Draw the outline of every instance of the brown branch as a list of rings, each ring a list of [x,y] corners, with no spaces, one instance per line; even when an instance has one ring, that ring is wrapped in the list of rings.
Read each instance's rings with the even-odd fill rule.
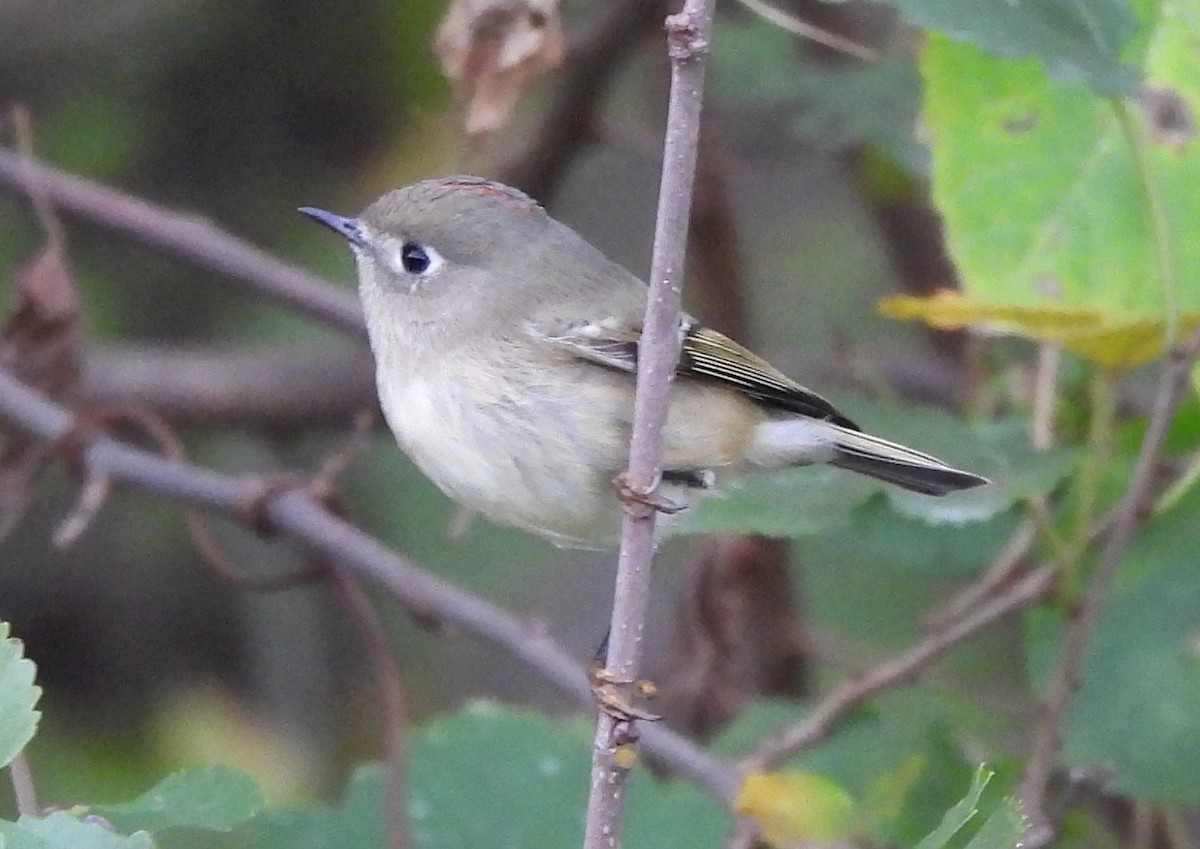
[[[246,241],[233,236],[204,219],[179,213],[22,157],[12,151],[0,147],[0,185],[6,185],[16,193],[43,195],[59,208],[130,235],[147,244],[247,282],[260,293],[303,314],[365,340],[365,328],[356,296],[350,291],[338,287],[312,273],[282,261]]]
[[[672,378],[679,357],[681,301],[707,55],[711,41],[715,0],[686,0],[682,11],[666,19],[667,48],[671,61],[671,86],[647,308],[640,340],[629,465],[621,486],[645,498],[645,502],[628,501],[623,522],[605,675],[611,681],[632,683],[639,673],[654,547],[655,509],[651,505],[657,492]],[[617,757],[621,741],[628,742],[628,722],[603,711],[597,724],[584,846],[588,849],[607,849],[619,845],[629,764]]]
[[[9,766],[10,779],[13,789],[18,813],[22,816],[38,818],[43,812],[38,801],[32,774],[26,753],[22,751],[14,757]]]
[[[93,407],[149,407],[176,425],[240,427],[297,428],[315,425],[342,426],[356,411],[377,406],[371,357],[368,351],[347,346],[333,350],[303,346],[262,346],[227,349],[192,349],[144,344],[117,344],[91,349],[84,358],[83,403]]]
[[[866,699],[883,690],[912,679],[951,648],[1008,615],[1040,600],[1051,587],[1056,573],[1054,565],[1046,565],[1030,573],[988,602],[978,606],[969,613],[951,622],[943,629],[929,634],[913,646],[878,665],[862,676],[845,681],[827,697],[801,722],[773,736],[740,763],[743,771],[761,771],[771,768],[797,752],[822,742],[853,709]]]
[[[1046,794],[1061,747],[1061,726],[1067,708],[1078,687],[1084,657],[1090,637],[1113,580],[1138,527],[1143,523],[1165,437],[1185,394],[1191,369],[1200,352],[1200,333],[1199,329],[1183,343],[1173,349],[1163,370],[1153,411],[1134,468],[1130,483],[1115,513],[1111,530],[1091,578],[1072,611],[1073,620],[1067,629],[1059,663],[1042,706],[1029,759],[1017,794],[1030,821],[1023,845],[1044,846],[1053,840],[1057,830],[1046,809]]]
[[[924,626],[930,630],[937,630],[945,627],[953,621],[969,614],[972,609],[995,594],[999,589],[1008,583],[1021,567],[1030,553],[1038,537],[1039,524],[1033,517],[1026,517],[1019,522],[1017,527],[983,574],[934,610],[924,618]]]
[[[386,631],[377,611],[353,574],[334,564],[327,570],[337,594],[358,628],[376,684],[382,709],[385,741],[384,760],[387,766],[384,813],[387,826],[387,844],[390,849],[405,849],[409,844],[406,765],[407,734],[409,725],[407,706],[401,677],[390,649]]]
[[[262,517],[271,530],[304,543],[313,550],[378,583],[417,616],[447,622],[482,641],[499,646],[585,709],[594,709],[594,701],[579,664],[538,627],[444,581],[393,552],[382,543],[332,514],[307,492],[297,489],[280,491],[262,504]],[[115,480],[249,525],[245,509],[248,497],[261,489],[259,481],[224,475],[189,463],[158,456],[103,435],[89,437],[83,433],[77,457],[89,473],[109,475]],[[670,771],[691,779],[724,804],[731,805],[739,781],[736,772],[726,763],[665,727],[644,728],[641,742]],[[0,419],[8,428],[54,444],[79,431],[80,421],[61,405],[52,402],[0,369]]]

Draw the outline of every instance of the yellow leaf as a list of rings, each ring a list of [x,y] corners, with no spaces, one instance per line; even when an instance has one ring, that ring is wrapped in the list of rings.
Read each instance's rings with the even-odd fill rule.
[[[854,800],[841,786],[826,778],[811,773],[793,772],[749,773],[743,782],[734,805],[735,813],[754,819],[767,841],[781,849],[797,846],[829,845],[843,841],[850,835],[853,822]]]
[[[894,296],[880,300],[880,312],[892,318],[921,321],[938,329],[954,330],[972,327],[988,332],[1054,342],[1107,368],[1131,368],[1159,357],[1164,353],[1166,328],[1163,318],[1148,317],[1137,319],[1127,316],[1110,315],[1100,310],[1064,307],[1047,304],[1035,306],[1018,306],[981,303],[960,292],[944,290],[930,297]],[[1181,337],[1200,326],[1200,313],[1190,312],[1179,317],[1178,332]]]

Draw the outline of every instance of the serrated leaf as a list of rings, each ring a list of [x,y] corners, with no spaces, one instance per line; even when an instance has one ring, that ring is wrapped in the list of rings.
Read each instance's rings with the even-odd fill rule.
[[[0,767],[6,766],[24,749],[35,733],[40,714],[35,708],[41,694],[41,688],[34,684],[36,669],[34,663],[24,657],[22,641],[9,637],[10,625],[0,619]]]
[[[569,846],[581,843],[590,772],[591,732],[587,721],[556,721],[536,712],[511,709],[490,703],[478,703],[456,713],[438,718],[411,736],[406,762],[409,791],[409,845],[415,849],[443,849],[450,846]],[[384,772],[377,764],[358,769],[343,800],[335,806],[296,810],[267,810],[227,832],[169,831],[161,849],[335,849],[384,846]],[[676,849],[719,849],[729,828],[730,815],[690,784],[682,781],[658,782],[635,773],[628,799],[626,830],[629,843]]]
[[[925,302],[893,298],[886,307],[892,314],[907,313],[942,327],[972,325],[1057,342],[1108,367],[1128,367],[1162,354],[1171,327],[1178,335],[1200,325],[1200,241],[1189,237],[1200,212],[1200,195],[1190,189],[1200,182],[1200,146],[1192,142],[1200,99],[1200,76],[1191,46],[1200,35],[1200,14],[1193,3],[1166,0],[1147,35],[1143,61],[1146,83],[1137,102],[1102,99],[1082,85],[1056,84],[1036,62],[998,59],[975,47],[940,37],[930,38],[921,60],[926,83],[925,120],[932,144],[934,197],[945,222],[947,241],[961,277],[963,295],[941,295]]]
[[[22,817],[15,823],[0,821],[0,845],[7,849],[154,849],[154,843],[149,834],[141,833],[125,836],[117,833],[99,821],[86,819],[80,820],[65,811],[51,814],[44,818]]]
[[[946,813],[940,825],[917,845],[916,849],[941,849],[976,816],[980,799],[993,774],[982,765],[976,771],[966,796]]]
[[[1137,71],[1121,62],[1121,51],[1135,31],[1137,22],[1126,0],[1060,0],[1056,2],[991,2],[987,0],[889,0],[909,23],[942,33],[951,38],[974,45],[996,55],[1009,57],[1032,56],[1055,78],[1067,81],[1084,80],[1100,91],[1117,93],[1131,90],[1138,80]]]
[[[166,778],[135,800],[121,805],[95,806],[95,810],[121,831],[128,832],[143,830],[157,833],[170,828],[193,828],[220,831],[227,831],[258,813],[264,804],[260,791],[253,779],[233,769],[222,766],[208,766],[177,773]]]
[[[1080,688],[1073,698],[1064,723],[1064,760],[1070,765],[1106,764],[1114,770],[1108,787],[1151,803],[1167,805],[1192,805],[1200,803],[1200,673],[1200,574],[1194,565],[1200,545],[1200,490],[1192,489],[1170,511],[1155,518],[1131,546],[1092,635],[1083,664]],[[1027,615],[1031,677],[1042,688],[1058,662],[1065,621],[1060,612],[1043,607]]]
[[[839,842],[851,836],[854,825],[854,800],[843,787],[823,776],[797,771],[779,771],[768,773],[752,773],[745,776],[734,803],[734,811],[755,821],[766,839],[776,846],[811,845],[826,845]]]

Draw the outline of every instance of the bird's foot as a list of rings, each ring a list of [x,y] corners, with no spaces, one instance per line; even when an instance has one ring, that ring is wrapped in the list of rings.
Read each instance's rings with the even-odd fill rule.
[[[613,479],[613,485],[622,504],[627,510],[635,506],[647,507],[657,512],[668,514],[675,514],[685,509],[685,505],[677,503],[656,492],[657,482],[647,489],[635,488],[629,481],[628,472],[622,472]]]
[[[634,720],[651,721],[662,720],[660,715],[633,705],[634,699],[651,699],[657,694],[657,687],[653,682],[643,679],[632,680],[618,677],[608,671],[603,665],[593,664],[588,671],[588,677],[593,696],[599,709],[617,721],[629,723]]]

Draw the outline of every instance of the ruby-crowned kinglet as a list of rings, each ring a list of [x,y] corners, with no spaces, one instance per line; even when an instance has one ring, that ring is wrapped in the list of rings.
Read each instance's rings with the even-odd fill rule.
[[[476,177],[456,176],[419,182],[387,193],[354,219],[311,208],[300,210],[346,237],[355,257],[383,412],[400,445],[433,482],[452,498],[494,520],[535,532],[562,546],[595,547],[616,542],[622,513],[611,482],[627,466],[638,345],[648,287],[516,189]],[[664,438],[662,495],[682,507],[724,474],[825,462],[923,493],[938,495],[987,483],[985,478],[953,468],[932,457],[864,433],[829,403],[733,341],[684,315],[680,327],[682,345]]]

